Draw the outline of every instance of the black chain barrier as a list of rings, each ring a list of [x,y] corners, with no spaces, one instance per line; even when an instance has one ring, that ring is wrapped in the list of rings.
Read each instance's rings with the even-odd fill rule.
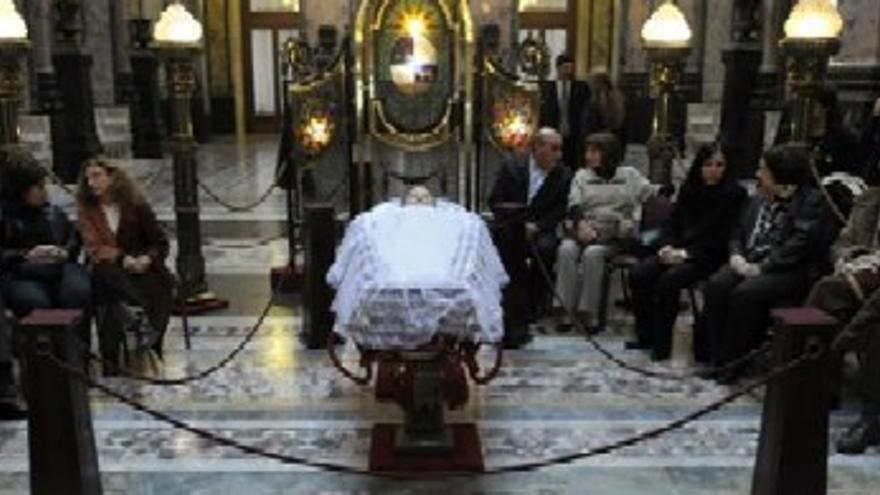
[[[543,460],[493,468],[478,472],[418,472],[396,473],[373,472],[360,468],[327,462],[311,460],[303,457],[268,451],[194,426],[187,422],[151,408],[138,401],[94,380],[81,369],[61,359],[46,349],[40,351],[40,356],[92,387],[128,406],[157,420],[216,444],[232,448],[244,453],[277,461],[286,464],[305,466],[331,472],[397,480],[467,478],[536,471],[551,466],[570,464],[577,461],[608,454],[653,439],[671,431],[680,429],[765,385],[771,381],[779,378],[811,359],[818,359],[824,353],[824,349],[817,347],[805,352],[798,357],[769,371],[766,375],[699,409],[663,425],[623,439],[582,451],[551,457]]]
[[[197,184],[200,190],[206,194],[211,199],[225,208],[229,211],[234,213],[247,212],[251,211],[266,201],[278,186],[276,182],[274,182],[255,200],[244,205],[235,205],[225,201],[199,179],[197,179]]]
[[[175,378],[158,378],[136,374],[124,368],[117,368],[121,377],[153,385],[164,386],[180,386],[204,379],[227,366],[243,351],[261,329],[269,312],[274,307],[281,281],[273,288],[269,299],[263,308],[255,323],[240,342],[232,350],[229,354],[215,364],[205,369],[191,375]],[[105,364],[105,360],[91,352],[87,355],[90,360]]]
[[[688,381],[701,377],[692,373],[675,373],[645,369],[634,365],[618,357],[598,342],[595,338],[583,325],[570,308],[566,308],[560,295],[556,289],[552,276],[540,257],[537,246],[532,239],[527,239],[527,243],[540,270],[543,278],[550,290],[555,301],[559,303],[579,332],[584,334],[588,343],[605,358],[621,368],[647,377],[667,380]],[[707,376],[717,376],[734,369],[752,360],[760,355],[766,354],[770,349],[769,342],[735,359],[730,361],[719,367],[708,368],[702,372]]]

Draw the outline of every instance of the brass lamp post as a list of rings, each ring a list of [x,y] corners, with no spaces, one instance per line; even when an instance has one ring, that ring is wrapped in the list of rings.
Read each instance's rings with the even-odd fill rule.
[[[191,99],[196,86],[193,60],[202,50],[203,26],[179,3],[175,2],[168,6],[154,26],[153,37],[153,48],[166,64],[167,84],[171,102],[171,132],[170,141],[173,163],[175,212],[178,246],[176,265],[177,273],[180,280],[179,297],[188,310],[195,311],[225,307],[226,301],[220,301],[208,291],[205,276],[205,265],[201,243],[197,178],[196,144],[194,139],[191,109]]]
[[[793,97],[792,132],[792,141],[806,142],[811,133],[811,121],[817,95],[823,84],[827,73],[829,58],[840,49],[839,37],[843,27],[841,16],[834,5],[828,0],[800,0],[793,8],[784,26],[785,37],[780,43],[781,48],[787,59],[786,70],[787,85]]]
[[[675,146],[671,138],[669,126],[669,102],[671,94],[679,83],[683,72],[685,61],[690,51],[691,30],[685,17],[679,8],[668,0],[658,8],[644,24],[641,35],[651,66],[651,94],[655,101],[651,136],[648,143],[649,165],[649,177],[653,183],[668,184],[671,180],[672,163],[675,155]]]
[[[23,84],[21,66],[21,60],[27,53],[30,47],[30,43],[27,37],[28,33],[26,25],[22,17],[17,10],[12,0],[0,0],[0,159],[4,159],[19,144],[18,109]]]

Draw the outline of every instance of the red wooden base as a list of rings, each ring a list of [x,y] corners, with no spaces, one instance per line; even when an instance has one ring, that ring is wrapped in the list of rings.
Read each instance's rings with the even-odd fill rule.
[[[214,294],[210,292],[206,292],[190,298],[184,302],[180,301],[175,301],[172,307],[172,314],[178,316],[183,314],[185,309],[186,315],[195,315],[217,310],[225,309],[229,307],[229,300],[219,298]]]
[[[386,361],[379,361],[376,366],[375,397],[378,401],[390,401],[395,399],[399,394],[398,388],[399,384],[397,379],[399,364],[394,362]]]
[[[369,471],[397,472],[480,472],[484,470],[483,454],[478,431],[474,423],[460,423],[447,425],[452,429],[455,447],[452,453],[439,455],[405,456],[396,454],[394,449],[395,443],[395,430],[404,426],[397,424],[379,423],[373,426],[370,451],[369,466]]]
[[[304,282],[304,275],[301,269],[298,269],[289,265],[272,268],[270,272],[270,289],[274,288],[277,292],[287,294],[301,292]]]

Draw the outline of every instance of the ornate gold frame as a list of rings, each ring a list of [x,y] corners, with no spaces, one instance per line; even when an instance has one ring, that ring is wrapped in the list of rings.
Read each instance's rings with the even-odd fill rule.
[[[476,68],[471,66],[475,50],[475,42],[473,24],[467,0],[437,0],[452,34],[454,46],[452,51],[453,91],[446,103],[446,110],[437,124],[425,132],[411,133],[395,128],[386,117],[382,102],[376,99],[375,55],[373,44],[374,34],[381,25],[385,11],[392,0],[363,0],[359,6],[355,21],[353,36],[354,61],[352,74],[354,80],[355,134],[352,138],[353,144],[353,158],[356,163],[370,163],[372,156],[372,146],[375,141],[407,151],[416,152],[424,151],[456,139],[458,144],[458,155],[459,199],[469,207],[476,208],[476,168],[474,164],[474,72]],[[461,109],[459,120],[454,118],[457,104]]]

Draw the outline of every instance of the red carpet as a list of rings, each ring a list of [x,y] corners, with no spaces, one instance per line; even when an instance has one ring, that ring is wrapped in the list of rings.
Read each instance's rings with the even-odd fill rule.
[[[448,425],[452,428],[455,444],[454,453],[434,456],[399,456],[394,453],[394,433],[396,428],[403,427],[398,424],[379,423],[373,426],[369,463],[369,471],[398,472],[435,472],[439,471],[454,472],[470,471],[477,472],[484,470],[483,455],[479,436],[475,423],[461,423]]]

